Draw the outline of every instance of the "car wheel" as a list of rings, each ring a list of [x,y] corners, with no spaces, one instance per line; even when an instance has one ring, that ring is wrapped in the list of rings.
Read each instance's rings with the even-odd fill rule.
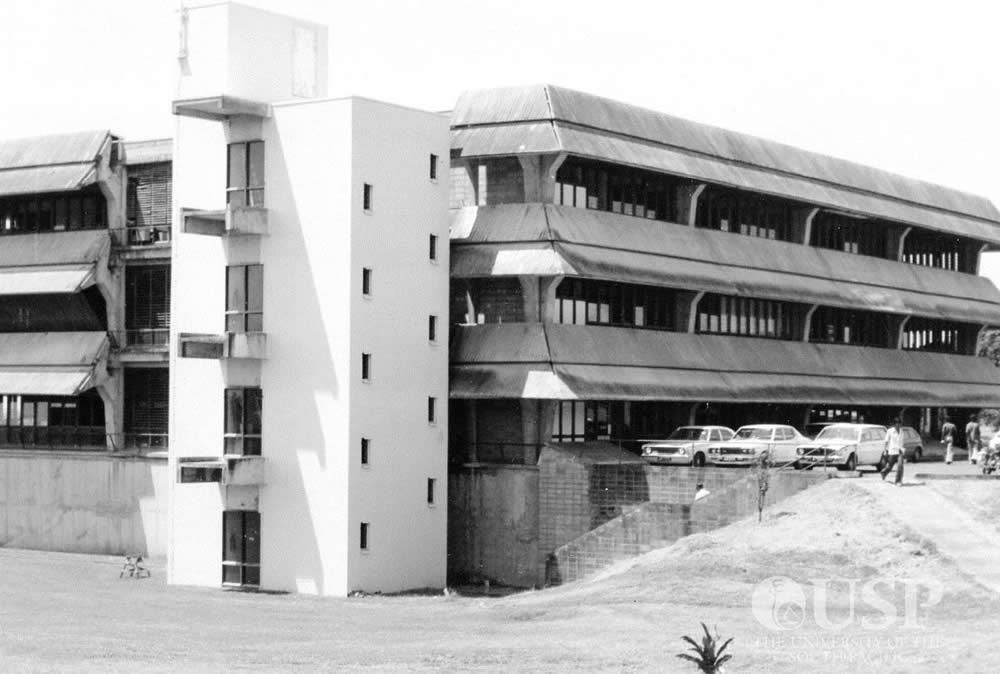
[[[887,454],[883,453],[875,467],[878,472],[883,471],[887,463]]]
[[[856,470],[857,464],[856,454],[851,454],[846,463],[842,467],[843,470],[852,471]]]
[[[693,460],[693,466],[698,467],[704,467],[706,463],[705,455],[699,452],[694,455]]]
[[[915,463],[919,462],[922,458],[922,448],[919,447],[915,450],[912,461]]]

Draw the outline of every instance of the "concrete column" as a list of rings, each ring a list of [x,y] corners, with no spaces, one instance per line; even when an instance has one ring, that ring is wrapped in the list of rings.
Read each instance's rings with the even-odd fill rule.
[[[464,400],[462,403],[463,410],[464,436],[467,444],[466,451],[466,462],[470,463],[474,463],[478,462],[477,451],[478,435],[477,422],[477,407],[476,400]]]
[[[97,184],[105,200],[109,230],[120,230],[126,228],[127,186],[126,166],[117,156],[124,153],[120,145],[116,147],[117,141],[109,137],[105,144],[101,149],[97,162]],[[98,260],[97,271],[97,285],[106,304],[109,333],[118,334],[124,329],[124,272],[121,264],[111,268],[112,261],[110,253]]]
[[[543,161],[543,155],[517,155],[522,169],[524,190],[524,199],[525,203],[543,203],[543,197],[544,174],[542,165]]]
[[[96,389],[102,400],[104,408],[106,444],[108,452],[124,449],[124,439],[123,418],[124,414],[123,375],[123,368],[116,368],[110,371],[110,376],[103,381]]]
[[[555,202],[555,185],[557,172],[568,156],[565,152],[553,155],[546,155],[540,156],[539,175],[539,183],[537,188],[538,200],[541,203],[551,204]]]
[[[981,256],[990,247],[986,244],[981,244],[977,242],[970,242],[969,247],[969,254],[972,258],[969,267],[969,271],[979,276],[980,272]]]
[[[905,328],[911,316],[907,315],[900,317],[895,317],[895,326],[890,321],[890,334],[889,343],[891,344],[895,343],[895,349],[902,349],[904,344],[904,336]],[[893,337],[895,337],[895,342],[893,342]]]
[[[691,407],[689,413],[688,421],[688,425],[697,425],[697,415],[699,408],[705,403],[701,402],[695,402]]]
[[[479,205],[480,201],[479,198],[480,188],[478,178],[478,161],[463,158],[454,160],[459,163],[464,169],[472,188],[473,196],[473,205]]]
[[[683,326],[686,332],[690,334],[694,333],[697,325],[697,315],[699,302],[706,295],[705,291],[697,292],[681,292],[677,294],[678,296],[677,304],[675,308],[675,325],[679,327]]]
[[[475,295],[474,283],[474,279],[454,279],[453,282],[464,296],[466,309],[465,311],[467,318],[464,324],[474,324],[477,322],[476,309],[477,299]]]
[[[556,291],[559,285],[564,280],[564,275],[544,277],[539,279],[540,285],[539,291],[540,313],[540,321],[544,323],[557,323],[558,309],[556,302]]]
[[[802,341],[805,342],[809,342],[810,340],[811,325],[813,316],[819,305],[812,305],[807,311],[804,318],[803,324]]]
[[[908,235],[912,231],[912,227],[906,227],[902,229],[896,228],[890,232],[888,239],[889,252],[888,253],[889,259],[893,259],[902,262],[905,249],[905,241]]]
[[[525,465],[533,465],[537,463],[540,446],[550,440],[557,400],[521,399],[520,403],[522,426],[523,459]]]
[[[540,292],[541,278],[536,276],[520,276],[518,279],[521,287],[522,295],[522,300],[523,322],[528,323],[541,322],[541,297]]]
[[[700,197],[703,193],[707,186],[706,184],[697,184],[693,185],[685,185],[678,187],[675,194],[677,206],[677,223],[694,227],[696,223],[698,203]]]
[[[809,209],[803,208],[793,210],[792,214],[794,233],[794,239],[805,245],[811,245],[812,235],[812,225],[815,217],[819,212],[820,208],[813,208]]]

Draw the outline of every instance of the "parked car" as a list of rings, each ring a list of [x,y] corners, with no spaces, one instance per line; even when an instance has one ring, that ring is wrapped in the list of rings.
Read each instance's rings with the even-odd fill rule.
[[[708,450],[708,461],[715,465],[748,465],[754,463],[763,454],[767,454],[773,463],[778,464],[793,463],[796,457],[796,448],[809,440],[792,426],[769,424],[757,424],[740,427],[729,441],[710,444]]]
[[[651,463],[660,464],[705,466],[706,462],[706,451],[709,443],[729,440],[735,434],[730,428],[721,426],[684,426],[674,430],[666,440],[656,441],[649,441],[642,445],[642,458]]]
[[[923,440],[919,433],[912,427],[907,426],[901,428],[903,435],[903,439],[905,451],[905,461],[914,463],[919,462],[923,457]]]
[[[834,465],[841,469],[853,470],[860,465],[872,465],[880,468],[884,465],[886,428],[882,426],[872,424],[836,423],[827,426],[820,431],[814,440],[798,447],[796,466],[805,468]]]
[[[818,434],[826,427],[833,425],[838,422],[814,422],[806,424],[803,430],[803,435],[810,439],[815,439]]]

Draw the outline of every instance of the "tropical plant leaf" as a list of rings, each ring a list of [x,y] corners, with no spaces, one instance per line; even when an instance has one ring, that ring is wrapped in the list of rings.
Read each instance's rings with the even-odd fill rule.
[[[723,653],[733,640],[733,638],[729,638],[729,639],[725,641],[723,645],[719,648],[717,652],[717,656],[721,656]]]
[[[698,664],[700,666],[702,662],[701,658],[696,658],[690,655],[681,653],[683,654],[677,654],[676,657],[685,660]]]
[[[732,656],[727,654],[716,661],[716,667],[719,667],[726,662],[727,662],[732,659]]]
[[[693,650],[695,650],[699,653],[703,652],[702,651],[702,645],[697,643],[695,640],[688,636],[682,636],[682,639],[692,645]]]

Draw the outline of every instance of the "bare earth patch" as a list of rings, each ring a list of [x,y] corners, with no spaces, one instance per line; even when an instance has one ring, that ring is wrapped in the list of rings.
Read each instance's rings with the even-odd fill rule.
[[[892,672],[997,671],[994,649],[981,647],[982,637],[1000,629],[996,598],[958,572],[926,541],[896,522],[880,497],[843,480],[831,480],[765,511],[765,522],[744,521],[709,534],[693,536],[589,580],[564,587],[494,599],[455,596],[373,597],[340,600],[165,586],[161,568],[148,580],[117,580],[120,559],[0,549],[0,668],[4,671],[317,671],[696,671],[673,656],[682,650],[681,634],[698,635],[700,620],[735,638],[728,672]],[[752,610],[757,584],[774,576],[785,576],[811,592],[815,579],[938,578],[944,585],[940,602],[920,608],[911,627],[897,621],[888,629],[864,629],[861,619],[878,620],[883,614],[859,602],[845,584],[832,584],[824,618],[840,629],[823,629],[808,610],[796,628],[777,632],[762,625]],[[882,595],[902,617],[908,598],[889,589]]]

